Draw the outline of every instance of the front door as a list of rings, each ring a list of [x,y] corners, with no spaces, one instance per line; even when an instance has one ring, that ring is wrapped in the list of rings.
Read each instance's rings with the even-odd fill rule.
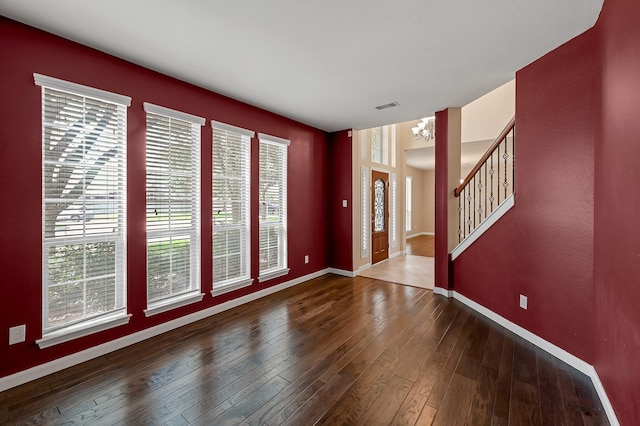
[[[388,258],[388,220],[389,216],[388,209],[388,174],[374,170],[372,173],[372,213],[371,211],[372,219],[371,223],[372,237],[372,265]]]

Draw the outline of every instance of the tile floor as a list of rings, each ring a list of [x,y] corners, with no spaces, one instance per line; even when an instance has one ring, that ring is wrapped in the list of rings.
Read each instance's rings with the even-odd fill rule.
[[[434,258],[411,255],[401,255],[376,264],[359,274],[360,276],[417,287],[433,290],[434,284]]]

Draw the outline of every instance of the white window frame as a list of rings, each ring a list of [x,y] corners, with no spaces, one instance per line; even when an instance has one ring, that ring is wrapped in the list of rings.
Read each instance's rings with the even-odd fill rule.
[[[170,127],[174,120],[179,122],[182,126],[189,125],[191,129],[190,139],[192,144],[191,169],[188,174],[191,178],[191,225],[172,227],[171,201],[168,202],[169,219],[166,227],[158,229],[153,229],[147,219],[147,257],[147,272],[150,266],[149,257],[149,244],[160,242],[169,242],[182,237],[188,237],[190,246],[189,271],[190,284],[187,290],[175,293],[171,292],[167,295],[156,299],[150,299],[149,290],[149,274],[147,273],[147,307],[143,312],[147,317],[190,304],[201,301],[204,295],[201,291],[201,279],[200,266],[201,252],[200,189],[201,169],[200,165],[201,139],[201,127],[206,123],[204,118],[145,102],[143,106],[148,118],[154,115],[168,120]],[[162,170],[161,173],[170,176],[179,176],[185,174],[183,170],[176,170],[172,169]],[[149,153],[149,148],[152,143],[149,138],[149,131],[147,127],[146,149],[147,157]],[[147,177],[152,170],[158,175],[158,170],[151,169],[147,158]],[[149,199],[147,199],[147,216],[149,213]],[[165,139],[170,140],[172,135],[168,134]]]
[[[371,163],[386,165],[385,159],[386,155],[385,150],[386,130],[386,126],[381,126],[369,129],[370,137],[369,143],[371,155]],[[379,138],[379,146],[375,146],[376,138]]]
[[[241,272],[240,276],[217,282],[213,280],[212,296],[217,296],[225,293],[252,285],[254,281],[251,277],[251,208],[250,204],[251,184],[251,140],[256,135],[254,131],[215,121],[211,121],[212,131],[212,156],[218,155],[215,148],[216,132],[232,133],[242,141],[240,149],[243,155],[241,167],[241,178],[244,183],[244,194],[242,198],[241,214],[242,218],[240,224],[229,224],[219,225],[213,224],[212,247],[213,265],[215,265],[215,230],[239,230],[241,238],[240,242]],[[212,179],[214,183],[218,179],[226,181],[234,178],[222,175],[216,175],[215,170],[212,170]],[[212,211],[213,216],[216,211]],[[215,271],[212,276],[215,276]]]
[[[290,142],[289,140],[265,134],[259,133],[260,150],[269,145],[280,147],[283,151],[283,158],[280,159],[284,162],[283,173],[279,178],[279,183],[282,199],[280,210],[280,219],[277,221],[260,221],[260,227],[259,231],[269,228],[278,228],[278,265],[273,268],[265,269],[259,268],[258,282],[262,282],[288,274],[290,270],[288,267],[287,230],[287,182],[288,170],[287,153]],[[259,248],[263,245],[259,237]],[[259,168],[262,169],[262,165],[260,161]],[[267,211],[269,206],[264,206]]]
[[[41,348],[45,348],[128,323],[131,315],[127,313],[126,289],[126,194],[127,108],[132,103],[129,97],[35,73],[33,73],[35,84],[42,87],[42,133],[43,158],[42,189],[42,268],[43,272],[42,291],[42,338],[35,342]],[[83,101],[91,99],[116,105],[118,117],[118,125],[113,134],[116,135],[118,150],[117,156],[118,160],[118,189],[116,197],[118,216],[118,226],[116,232],[79,236],[45,237],[45,207],[47,200],[45,196],[45,158],[44,154],[45,140],[45,130],[50,124],[46,122],[44,95],[47,89],[83,97]],[[115,289],[115,308],[110,311],[55,326],[48,327],[49,249],[61,245],[94,243],[98,242],[115,241],[115,263],[114,267]],[[82,281],[86,280],[85,274]]]
[[[390,204],[390,246],[393,248],[397,247],[397,243],[398,239],[397,236],[398,232],[397,221],[397,177],[396,173],[390,173],[390,194],[389,198]]]
[[[371,176],[370,169],[365,166],[361,166],[360,180],[361,194],[361,259],[369,258],[369,242],[371,237],[370,233],[371,211],[370,199],[371,187]]]
[[[408,232],[412,230],[412,176],[406,176],[406,218],[405,231]]]

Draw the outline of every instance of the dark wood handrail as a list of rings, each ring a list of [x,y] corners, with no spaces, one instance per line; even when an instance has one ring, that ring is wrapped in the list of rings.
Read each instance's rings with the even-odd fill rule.
[[[485,153],[463,181],[454,191],[455,197],[458,197],[467,184],[471,181],[476,173],[484,164],[487,160],[511,131],[515,125],[515,115],[500,134],[494,141]]]

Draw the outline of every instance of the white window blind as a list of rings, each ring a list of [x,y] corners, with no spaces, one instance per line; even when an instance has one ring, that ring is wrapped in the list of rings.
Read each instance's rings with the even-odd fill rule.
[[[148,309],[144,312],[149,315],[201,299],[200,286],[200,129],[205,119],[151,104],[145,102],[146,120],[146,197],[147,251],[147,291]]]
[[[212,200],[213,240],[213,287],[212,294],[216,295],[252,284],[250,276],[250,145],[254,132],[226,124],[212,121],[213,135],[212,164],[213,181]]]
[[[260,143],[259,166],[259,203],[260,207],[259,216],[260,220],[259,241],[259,258],[260,272],[259,281],[267,280],[288,273],[287,264],[287,151],[290,141],[265,134],[259,134]]]
[[[37,342],[42,348],[127,322],[126,308],[126,108],[130,103],[130,98],[34,73],[35,84],[42,86],[42,112],[43,162],[42,176],[43,318],[43,339]]]

